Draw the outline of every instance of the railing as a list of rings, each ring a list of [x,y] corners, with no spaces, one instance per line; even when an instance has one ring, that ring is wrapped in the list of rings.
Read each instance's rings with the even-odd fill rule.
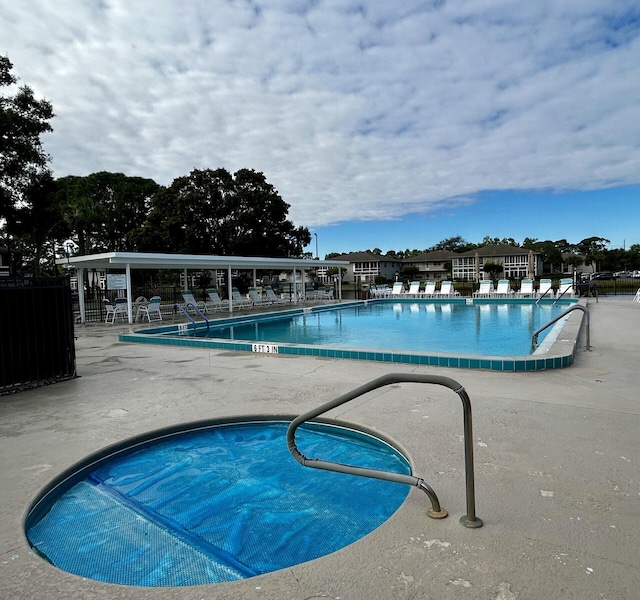
[[[463,404],[465,470],[467,513],[459,521],[468,528],[480,528],[483,524],[482,520],[475,515],[475,495],[471,404],[464,387],[454,380],[447,377],[434,375],[404,374],[395,373],[382,376],[314,409],[295,418],[289,426],[287,433],[287,443],[289,451],[298,462],[307,467],[378,479],[415,486],[427,493],[432,505],[427,511],[427,515],[433,518],[444,518],[449,513],[442,508],[434,491],[423,479],[415,476],[343,464],[306,457],[298,450],[295,439],[295,431],[303,423],[369,392],[384,386],[399,383],[427,383],[445,386],[457,393]]]
[[[570,313],[575,310],[580,310],[584,312],[586,316],[585,328],[586,334],[586,350],[591,351],[590,342],[590,334],[589,311],[585,306],[578,304],[574,304],[562,313],[535,331],[532,337],[532,349],[536,348],[539,334],[546,329]]]
[[[196,313],[202,317],[206,324],[207,333],[210,328],[210,324],[208,319],[206,317],[198,307],[198,306],[191,302],[188,302],[184,304],[175,304],[174,308],[180,310],[193,325],[194,331],[197,327],[196,321],[193,319],[189,313],[189,307],[193,308]]]

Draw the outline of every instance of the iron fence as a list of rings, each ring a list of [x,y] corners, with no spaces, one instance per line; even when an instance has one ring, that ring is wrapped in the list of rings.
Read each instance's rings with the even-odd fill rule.
[[[74,378],[76,374],[76,363],[71,291],[68,279],[63,277],[50,278],[0,279],[0,394]]]

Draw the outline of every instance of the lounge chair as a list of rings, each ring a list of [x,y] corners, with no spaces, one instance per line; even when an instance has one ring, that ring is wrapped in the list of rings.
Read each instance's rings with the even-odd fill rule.
[[[319,300],[332,300],[333,298],[333,290],[327,290],[325,286],[319,286],[316,292],[316,298]]]
[[[205,304],[206,311],[210,310],[213,311],[219,310],[228,309],[228,300],[222,300],[219,295],[216,289],[208,289],[207,291],[208,299]]]
[[[145,316],[149,323],[155,321],[162,321],[161,306],[161,296],[153,296],[146,305],[142,304],[138,307],[136,319],[138,317],[144,322]]]
[[[520,288],[516,294],[516,296],[521,298],[528,297],[533,297],[534,293],[534,287],[532,279],[523,279],[520,284]]]
[[[439,296],[453,297],[461,294],[454,289],[453,283],[450,281],[442,281],[441,283],[440,290],[435,294]]]
[[[391,296],[398,296],[403,294],[404,292],[404,286],[403,282],[395,282],[391,291]]]
[[[541,279],[538,291],[538,297],[541,298],[545,297],[550,298],[554,296],[551,279]]]
[[[491,295],[494,297],[498,297],[507,296],[513,294],[513,290],[511,289],[510,282],[507,278],[499,280],[495,292]]]
[[[184,302],[183,306],[187,312],[192,312],[196,314],[199,311],[204,313],[205,307],[205,302],[201,301],[197,301],[190,290],[182,290],[181,292]]]
[[[418,297],[419,293],[420,283],[419,281],[412,281],[410,284],[408,291],[406,293],[407,296],[415,298]]]
[[[252,303],[254,307],[264,306],[269,302],[261,296],[263,295],[254,287],[250,287],[248,291],[249,298]]]
[[[265,286],[266,300],[272,304],[282,304],[287,302],[287,300],[283,298],[278,297],[273,290],[272,286]]]
[[[252,304],[251,300],[247,299],[248,298],[242,296],[237,288],[238,287],[232,287],[232,305],[240,309],[243,308],[251,308]]]
[[[563,297],[574,297],[574,291],[573,289],[574,283],[572,278],[564,278],[560,280],[557,296],[558,298]]]
[[[633,299],[633,302],[638,303],[640,303],[640,288],[639,288],[636,293]]]
[[[424,290],[422,294],[421,293],[422,297],[431,297],[435,294],[436,286],[436,282],[434,281],[426,281]]]
[[[128,313],[127,298],[116,298],[115,303],[112,303],[105,299],[105,307],[107,312],[106,314],[105,323],[109,323],[114,324],[116,319],[128,320]]]
[[[473,297],[480,298],[489,298],[494,291],[493,281],[489,279],[485,280],[481,280],[478,291],[473,293]]]

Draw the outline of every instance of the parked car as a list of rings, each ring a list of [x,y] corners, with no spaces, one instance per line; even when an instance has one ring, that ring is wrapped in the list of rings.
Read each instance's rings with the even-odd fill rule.
[[[591,274],[590,280],[614,280],[615,278],[612,272],[599,272],[599,273],[595,273]]]
[[[621,271],[614,273],[614,277],[626,278],[632,276],[632,273],[629,271],[624,270],[626,271]]]

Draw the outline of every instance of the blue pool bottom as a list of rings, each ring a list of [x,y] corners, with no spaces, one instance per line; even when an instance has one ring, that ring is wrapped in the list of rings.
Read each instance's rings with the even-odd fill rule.
[[[331,553],[361,538],[387,520],[400,506],[410,489],[407,485],[304,468],[291,457],[286,446],[286,422],[270,421],[218,425],[164,437],[130,452],[125,451],[98,461],[81,479],[49,500],[27,519],[27,536],[34,550],[59,568],[98,581],[135,586],[184,586],[238,580],[287,567]],[[368,434],[342,427],[314,424],[299,430],[298,441],[301,452],[327,460],[410,474],[409,462],[392,446]]]

